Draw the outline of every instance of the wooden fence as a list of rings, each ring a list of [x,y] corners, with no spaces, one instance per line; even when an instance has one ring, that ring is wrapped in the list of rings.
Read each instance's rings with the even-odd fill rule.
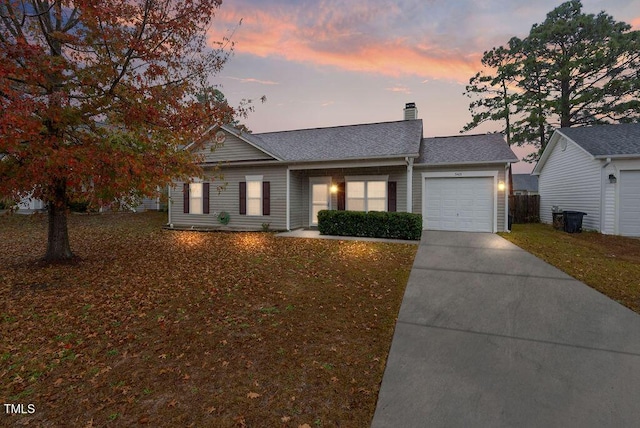
[[[512,221],[514,224],[529,223],[538,223],[540,220],[539,214],[540,204],[540,195],[509,195],[509,212],[512,217]]]

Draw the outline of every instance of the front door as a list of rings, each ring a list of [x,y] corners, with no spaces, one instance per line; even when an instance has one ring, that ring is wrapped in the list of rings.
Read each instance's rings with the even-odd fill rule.
[[[330,178],[321,177],[323,178],[310,178],[310,226],[318,226],[318,220],[317,215],[320,210],[325,210],[330,209]]]

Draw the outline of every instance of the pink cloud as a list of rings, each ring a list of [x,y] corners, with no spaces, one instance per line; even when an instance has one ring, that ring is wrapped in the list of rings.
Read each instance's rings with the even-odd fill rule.
[[[270,7],[267,11],[254,8],[233,9],[224,5],[219,12],[216,21],[226,23],[227,27],[233,26],[242,19],[242,24],[233,35],[235,52],[263,57],[277,57],[296,62],[324,66],[329,66],[349,71],[372,73],[396,77],[410,75],[433,79],[444,79],[466,82],[477,70],[481,54],[467,55],[456,49],[448,49],[426,39],[416,40],[391,34],[383,29],[369,32],[364,30],[368,21],[375,18],[376,11],[369,10],[366,15],[351,13],[344,17],[334,16],[334,12],[321,9],[315,16],[306,16],[304,12],[291,7]],[[219,36],[211,35],[211,42],[220,40]],[[360,25],[356,25],[352,20],[358,20]]]
[[[395,86],[385,88],[385,90],[393,92],[408,94],[411,94],[411,90],[407,86],[400,84],[396,85],[393,85]]]
[[[279,85],[279,82],[277,82],[269,80],[264,80],[253,78],[239,78],[237,77],[225,76],[226,78],[234,80],[239,81],[242,83],[255,83],[265,85]]]
[[[638,17],[631,19],[631,21],[629,23],[632,27],[633,30],[640,30],[640,17]]]

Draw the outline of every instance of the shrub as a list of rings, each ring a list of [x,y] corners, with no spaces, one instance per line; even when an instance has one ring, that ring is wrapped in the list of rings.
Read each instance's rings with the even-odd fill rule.
[[[415,240],[420,239],[422,230],[422,216],[418,214],[398,212],[372,212],[323,210],[318,213],[318,228],[321,234],[328,235],[370,237]]]
[[[89,202],[87,201],[73,201],[68,203],[68,206],[71,211],[74,212],[86,213],[88,210],[89,206]]]

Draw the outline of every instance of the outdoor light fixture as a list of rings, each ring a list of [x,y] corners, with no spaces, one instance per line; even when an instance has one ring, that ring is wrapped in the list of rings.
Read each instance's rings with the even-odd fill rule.
[[[330,186],[330,192],[335,194],[336,193],[338,192],[338,186],[334,184]]]
[[[613,184],[615,184],[617,181],[617,179],[615,175],[613,174],[609,174],[609,182]]]
[[[505,189],[505,183],[502,181],[501,180],[498,184],[498,190],[500,191],[504,191]]]

